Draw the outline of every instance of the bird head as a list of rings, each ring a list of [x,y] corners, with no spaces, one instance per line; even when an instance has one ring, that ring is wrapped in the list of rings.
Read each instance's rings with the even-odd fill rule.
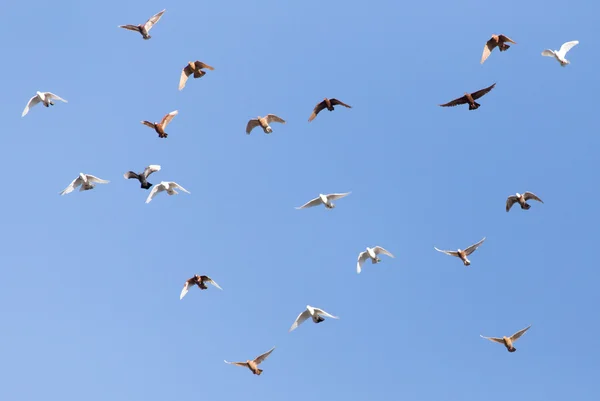
[[[517,193],[516,194],[517,197],[521,197],[521,194]]]
[[[463,251],[459,248],[459,249],[456,251],[460,253],[461,252]]]

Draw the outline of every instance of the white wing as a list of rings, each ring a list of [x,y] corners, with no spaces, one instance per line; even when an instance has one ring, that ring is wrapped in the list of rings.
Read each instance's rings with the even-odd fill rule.
[[[554,51],[548,49],[544,50],[541,54],[542,56],[553,57],[555,56]]]
[[[184,188],[175,182],[170,182],[169,185],[170,189],[173,189],[178,188],[187,193],[189,194],[191,193]]]
[[[62,101],[66,103],[68,103],[67,100],[63,99],[60,97],[50,92],[45,92],[44,94],[47,98],[54,99]]]
[[[320,314],[318,315],[323,315],[327,317],[335,319],[339,319],[339,317],[335,316],[332,315],[319,308],[314,308],[315,313]]]
[[[110,182],[108,180],[104,180],[92,175],[88,174],[86,174],[88,181],[93,182],[105,184]]]
[[[165,190],[164,185],[161,184],[157,185],[154,186],[151,191],[145,202],[145,203],[149,203],[156,195],[156,194]]]
[[[182,290],[180,294],[180,300],[188,293],[189,289],[189,283],[190,282],[186,281]]]
[[[364,251],[359,254],[357,262],[357,273],[360,273],[362,268],[363,263],[369,258],[368,252],[366,251]]]
[[[289,330],[289,332],[293,331],[294,330],[301,324],[309,318],[310,314],[308,310],[304,310],[303,312],[299,314],[297,318]]]
[[[561,47],[558,52],[558,55],[562,58],[564,58],[567,52],[573,47],[578,44],[579,44],[579,41],[571,41],[564,43]]]
[[[234,365],[244,367],[248,367],[248,364],[245,362],[231,362],[224,360],[225,363]]]
[[[153,26],[155,24],[159,21],[166,9],[164,9],[150,18],[144,25],[144,29],[145,28],[147,32],[149,32]]]
[[[439,252],[444,253],[448,255],[457,257],[459,256],[457,251],[453,251],[441,250],[435,247],[433,248]]]
[[[336,200],[344,197],[350,194],[352,192],[347,192],[349,193],[341,193],[329,194],[325,196],[330,200]]]
[[[299,207],[296,207],[296,209],[301,209],[313,207],[318,205],[322,202],[321,201],[319,197],[316,198],[309,201],[303,205]]]
[[[388,251],[382,247],[378,246],[377,246],[373,248],[375,254],[384,254],[393,258],[395,256]]]
[[[221,290],[223,289],[214,281],[214,280],[209,277],[207,277],[208,280],[207,281],[217,288]]]
[[[40,102],[40,98],[36,95],[31,98],[28,102],[28,103],[22,113],[22,117],[24,117],[29,111],[30,107],[32,107],[39,103]]]
[[[83,180],[79,176],[71,182],[68,187],[66,187],[62,192],[61,190],[60,195],[64,195],[70,193],[77,187],[81,184]]]
[[[147,179],[149,175],[153,173],[161,170],[161,166],[159,165],[148,165],[143,172],[144,177]]]

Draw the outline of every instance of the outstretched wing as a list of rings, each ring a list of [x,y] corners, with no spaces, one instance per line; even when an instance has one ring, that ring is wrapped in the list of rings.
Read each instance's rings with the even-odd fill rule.
[[[496,41],[492,38],[487,41],[485,46],[484,47],[483,52],[480,63],[483,64],[487,59],[491,53],[493,49],[497,46]]]
[[[569,41],[571,42],[567,42],[562,45],[558,52],[563,58],[569,50],[570,51],[575,45],[579,44],[579,41]]]
[[[200,61],[197,60],[194,62],[196,69],[204,69],[213,70],[215,69],[211,66]]]
[[[190,192],[178,184],[179,183],[174,182],[170,182],[170,188],[173,189],[178,188],[182,190],[182,191],[187,193],[190,194]]]
[[[339,105],[343,106],[347,108],[353,108],[350,105],[346,104],[339,100],[334,98],[333,97],[330,101],[332,105]]]
[[[532,326],[530,324],[528,327],[517,332],[510,337],[511,341],[515,342],[517,340]]]
[[[164,116],[161,122],[162,127],[163,125],[163,130],[166,129],[167,126],[178,113],[178,110],[174,110],[176,111],[173,111]]]
[[[152,189],[145,202],[145,203],[149,203],[156,195],[157,194],[165,190],[164,186],[162,185],[155,185]]]
[[[480,98],[489,92],[495,87],[496,83],[495,83],[490,86],[486,88],[482,89],[471,94],[472,98],[475,100]]]
[[[151,122],[144,120],[145,121],[141,121],[141,123],[151,128],[155,129],[155,124],[154,124]]]
[[[504,344],[504,340],[502,338],[488,337],[487,337],[480,335],[481,338],[487,339],[491,341],[499,343]]]
[[[444,107],[453,107],[459,105],[468,103],[467,97],[463,95],[463,96],[453,100],[447,103],[439,105],[439,106]]]
[[[217,288],[221,290],[223,289],[214,281],[214,280],[207,276],[202,276],[201,278],[202,280],[207,282],[211,284]]]
[[[501,34],[500,36],[499,34],[499,39],[503,42],[509,42],[515,44],[517,43],[505,35]]]
[[[225,360],[224,361],[225,363],[234,365],[244,367],[248,367],[248,364],[245,362],[229,362]]]
[[[296,207],[296,209],[301,209],[313,207],[318,205],[322,202],[321,201],[319,197],[316,198],[309,201],[303,205],[299,207]]]
[[[530,192],[525,192],[523,195],[525,201],[532,199],[540,202],[543,203],[543,201],[538,197],[534,194]]]
[[[339,317],[332,315],[323,310],[319,308],[314,308],[315,313],[331,318],[335,319],[339,319]]]
[[[193,72],[193,71],[189,64],[182,69],[182,70],[180,78],[179,85],[178,89],[181,90],[185,87],[185,85],[189,77]]]
[[[45,96],[51,99],[54,99],[59,100],[63,102],[68,103],[68,101],[50,92],[45,92]]]
[[[129,24],[127,25],[121,25],[117,27],[122,28],[129,30],[134,31],[140,32],[139,31],[139,29],[137,25],[133,25]]]
[[[132,171],[128,171],[123,175],[125,179],[133,179],[131,178],[139,179],[139,178],[138,174]]]
[[[71,182],[68,187],[66,187],[62,192],[61,190],[60,195],[64,195],[70,193],[77,187],[80,185],[81,185],[82,181],[83,181],[79,175],[78,177]]]
[[[328,198],[328,199],[333,201],[334,200],[340,199],[350,194],[352,192],[347,192],[349,193],[339,193],[329,194],[325,196]]]
[[[435,247],[434,248],[435,250],[439,252],[444,253],[448,255],[458,257],[459,255],[457,251],[453,251],[441,250]]]
[[[90,174],[86,174],[88,181],[93,182],[105,184],[110,182],[108,180],[104,180]]]
[[[258,119],[252,119],[248,121],[246,129],[246,133],[248,134],[256,127],[260,125]]]
[[[312,113],[308,120],[309,122],[313,120],[317,115],[319,112],[326,108],[326,103],[324,99],[323,101],[319,102],[314,108]]]
[[[372,249],[375,253],[376,254],[384,254],[390,257],[394,258],[394,255],[382,247],[378,246],[376,246]]]
[[[276,122],[280,123],[285,124],[285,120],[273,114],[269,114],[265,117],[266,119],[268,124],[273,123],[271,122]]]
[[[185,283],[183,288],[180,294],[180,301],[188,293],[191,282],[191,279],[187,279]]]
[[[23,117],[28,113],[30,108],[34,106],[40,102],[40,98],[36,95],[32,97],[28,102],[22,113],[22,117]]]
[[[144,25],[144,28],[149,32],[154,25],[155,24],[158,22],[166,10],[167,9],[164,9],[150,18]]]
[[[513,196],[509,196],[506,201],[506,212],[510,212],[509,211],[516,202],[517,202],[518,198],[516,195],[511,195]]]
[[[466,255],[470,255],[471,254],[485,241],[486,237],[485,237],[477,243],[470,246],[464,250],[464,252]]]
[[[364,251],[360,253],[359,254],[357,262],[357,273],[358,275],[361,271],[362,269],[362,266],[364,263],[369,257],[368,252],[366,251]]]
[[[273,348],[261,355],[254,359],[254,361],[257,365],[264,361],[273,351],[275,348],[274,346]]]
[[[161,167],[160,165],[150,165],[146,167],[142,174],[147,179],[149,175],[150,175],[155,172],[160,171]]]
[[[555,56],[554,51],[548,49],[544,50],[541,54],[542,56],[553,57]]]
[[[309,318],[310,314],[308,310],[305,310],[301,313],[300,313],[290,328],[289,331],[290,332],[294,330],[301,324]]]

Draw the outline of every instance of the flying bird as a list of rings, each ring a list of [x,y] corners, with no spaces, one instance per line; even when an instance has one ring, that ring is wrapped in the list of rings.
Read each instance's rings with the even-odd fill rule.
[[[64,99],[50,92],[44,92],[36,91],[36,95],[31,98],[28,102],[25,108],[22,113],[22,117],[29,113],[30,108],[36,105],[41,102],[46,107],[53,106],[54,104],[53,99],[63,101],[61,102],[69,103]]]
[[[358,275],[361,272],[363,263],[370,257],[372,264],[375,264],[381,262],[381,258],[380,260],[376,255],[383,254],[393,258],[395,256],[385,249],[379,246],[375,246],[374,248],[367,247],[365,251],[359,253],[357,263],[357,271]]]
[[[516,44],[513,40],[502,34],[498,35],[493,34],[491,38],[487,41],[483,51],[482,57],[480,63],[483,64],[489,56],[495,47],[498,47],[501,52],[508,50],[510,46],[504,42],[508,42]]]
[[[190,192],[185,189],[175,182],[171,182],[161,181],[160,184],[155,185],[152,189],[148,197],[147,198],[145,203],[149,203],[158,193],[165,191],[170,195],[175,195],[179,193],[174,189],[179,189],[186,193],[190,194]]]
[[[197,60],[193,62],[191,60],[182,70],[179,83],[179,90],[183,90],[189,77],[192,73],[194,78],[201,78],[207,73],[201,69],[215,70],[214,68],[200,61]]]
[[[165,115],[161,121],[153,123],[145,120],[140,122],[149,127],[154,129],[158,134],[159,138],[167,138],[168,134],[165,131],[166,127],[171,121],[178,113],[178,109]]]
[[[467,256],[471,254],[486,240],[485,236],[482,240],[477,243],[470,246],[466,249],[464,251],[460,249],[456,251],[451,251],[441,250],[435,247],[433,249],[451,256],[459,257],[463,262],[465,266],[469,266],[471,264],[467,257]]]
[[[143,172],[138,174],[132,171],[129,171],[124,174],[124,179],[137,179],[140,183],[142,188],[148,190],[153,184],[147,181],[148,176],[155,172],[160,171],[161,167],[160,165],[150,165],[145,168]]]
[[[246,133],[249,134],[256,127],[260,126],[267,135],[273,132],[273,131],[269,124],[273,122],[277,122],[280,123],[285,124],[284,120],[277,116],[272,114],[268,114],[267,116],[263,117],[258,116],[257,118],[248,121],[246,129]]]
[[[525,192],[522,194],[517,193],[508,197],[506,203],[506,212],[508,212],[515,203],[519,203],[521,209],[528,210],[531,206],[525,202],[532,199],[544,203],[541,199],[534,194],[530,192]]]
[[[311,317],[314,323],[319,323],[325,320],[322,316],[324,316],[335,319],[339,319],[339,317],[334,316],[330,314],[319,308],[317,308],[307,305],[305,310],[299,314],[295,321],[289,330],[290,332],[296,329],[296,328],[310,317]]]
[[[205,285],[206,281],[222,291],[222,288],[213,280],[209,277],[204,275],[195,275],[186,281],[182,290],[180,294],[180,301],[188,292],[190,287],[196,285],[202,290],[206,290],[208,287]]]
[[[346,193],[338,193],[325,195],[321,194],[316,198],[309,201],[300,207],[296,207],[296,209],[301,209],[313,207],[318,205],[323,204],[326,208],[331,209],[335,208],[335,204],[331,201],[335,200],[340,199],[350,194],[351,192]]]
[[[60,195],[65,195],[70,193],[76,188],[81,185],[79,192],[80,191],[91,190],[96,186],[92,183],[98,183],[105,184],[110,182],[99,178],[89,174],[79,173],[79,176],[70,183],[64,190],[60,192]]]
[[[480,336],[485,339],[502,344],[507,348],[508,352],[515,352],[516,348],[512,344],[521,337],[531,326],[531,325],[526,328],[519,331],[509,337],[503,336],[505,337],[500,338]]]
[[[343,106],[347,108],[351,108],[351,106],[346,104],[342,102],[337,99],[333,98],[332,99],[324,98],[324,100],[320,102],[315,106],[313,111],[311,115],[308,120],[309,122],[313,120],[317,115],[319,112],[326,108],[330,111],[333,111],[335,105],[339,105]]]
[[[579,44],[579,41],[570,41],[565,43],[564,43],[558,51],[548,49],[544,50],[541,54],[542,56],[553,57],[560,63],[562,67],[566,67],[566,65],[570,64],[570,61],[565,58],[566,54],[570,49]]]
[[[445,104],[439,105],[442,107],[452,107],[463,104],[469,104],[469,110],[474,110],[480,107],[479,103],[475,102],[475,100],[480,98],[489,92],[495,87],[496,83],[493,84],[493,85],[470,94],[466,92],[463,96],[453,100]]]
[[[225,360],[224,362],[228,364],[232,364],[237,366],[246,367],[250,369],[255,375],[259,375],[264,371],[257,366],[264,361],[273,351],[275,348],[274,346],[273,348],[261,355],[257,357],[253,360],[248,360],[245,362],[229,362]]]
[[[164,9],[147,20],[144,24],[136,25],[121,25],[117,27],[122,28],[129,30],[139,32],[142,36],[145,41],[151,38],[149,32],[152,28],[161,18],[166,9]]]

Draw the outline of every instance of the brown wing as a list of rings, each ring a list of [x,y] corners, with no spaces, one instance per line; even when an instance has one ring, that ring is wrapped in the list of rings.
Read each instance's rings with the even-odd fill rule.
[[[195,60],[195,68],[197,69],[201,69],[206,68],[204,69],[214,70],[214,68],[213,67],[206,64],[202,62],[197,60],[196,62]]]
[[[459,105],[468,103],[468,99],[463,95],[462,97],[455,99],[445,104],[442,104],[438,106],[445,107],[453,107]]]
[[[246,129],[246,133],[248,134],[256,127],[260,125],[258,119],[252,119],[248,121]]]
[[[499,34],[499,38],[501,42],[509,42],[515,44],[517,43],[515,42],[511,39],[506,36],[501,34],[500,36]]]
[[[542,203],[544,203],[541,199],[534,194],[530,192],[525,192],[523,195],[525,201],[532,199],[538,201]]]
[[[472,98],[475,100],[480,98],[489,92],[495,87],[496,83],[495,83],[490,86],[486,88],[482,89],[471,94]]]
[[[273,348],[261,355],[255,358],[254,361],[257,365],[264,361],[273,351],[275,348],[274,346]]]
[[[182,90],[185,86],[189,76],[193,73],[193,71],[189,64],[184,68],[183,69],[180,78],[179,86],[179,90]]]
[[[515,342],[518,339],[531,327],[531,325],[526,328],[521,330],[514,334],[510,337],[511,341]]]
[[[319,112],[326,108],[326,104],[325,100],[324,100],[320,102],[315,106],[313,111],[311,115],[308,120],[309,122],[313,120],[317,115]]]
[[[484,48],[480,63],[483,64],[489,56],[490,55],[492,51],[497,45],[496,41],[492,38],[493,39],[488,40],[485,45]]]
[[[338,100],[339,99],[331,98],[330,101],[332,105],[340,105],[349,108],[351,108],[351,106],[344,103]]]
[[[139,32],[139,27],[136,25],[121,25],[120,28],[124,28],[125,29]]]
[[[144,29],[145,27],[146,31],[150,31],[154,24],[156,24],[160,19],[166,10],[167,9],[164,9],[147,20],[145,24],[144,25]]]
[[[266,119],[268,124],[273,123],[271,122],[276,122],[280,123],[285,124],[285,120],[273,114],[269,114],[265,117]]]
[[[176,110],[174,111],[173,111],[164,116],[161,122],[163,129],[167,128],[166,127],[171,121],[178,113],[178,111]]]
[[[152,123],[148,121],[141,121],[141,123],[149,127],[154,129],[155,127],[156,126]]]

